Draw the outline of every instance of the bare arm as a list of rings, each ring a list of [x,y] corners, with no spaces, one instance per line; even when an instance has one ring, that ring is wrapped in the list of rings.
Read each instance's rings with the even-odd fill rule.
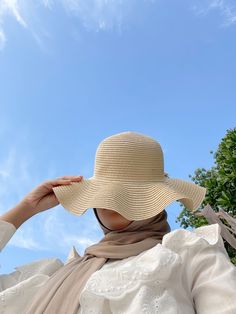
[[[32,210],[32,209],[29,204],[25,203],[23,202],[24,201],[20,202],[15,206],[0,216],[0,220],[2,220],[8,222],[12,224],[17,228],[19,228],[23,223],[34,215],[36,214],[36,212]]]

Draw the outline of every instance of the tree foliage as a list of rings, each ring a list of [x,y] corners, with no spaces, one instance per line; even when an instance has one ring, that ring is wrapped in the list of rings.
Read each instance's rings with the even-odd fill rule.
[[[193,182],[206,188],[207,190],[205,198],[200,207],[199,210],[203,209],[205,205],[209,204],[217,213],[221,208],[235,219],[236,217],[236,128],[228,129],[225,136],[221,141],[216,152],[210,151],[213,156],[215,165],[211,168],[207,170],[204,168],[197,168],[195,171],[193,176],[189,175]],[[180,204],[183,208],[176,220],[176,222],[180,222],[181,227],[186,228],[190,227],[195,228],[209,224],[205,217],[199,217],[194,214],[194,212],[185,207],[183,204]],[[236,266],[236,250],[233,248],[224,240],[225,247],[232,261]],[[227,222],[223,219],[222,222],[228,226]]]

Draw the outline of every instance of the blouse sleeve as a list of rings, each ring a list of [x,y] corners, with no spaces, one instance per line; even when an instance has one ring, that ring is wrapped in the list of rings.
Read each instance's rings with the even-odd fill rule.
[[[231,262],[227,252],[224,247],[223,240],[219,232],[218,237],[213,243],[209,242],[204,239],[201,239],[200,245],[196,245],[197,251],[192,258],[191,262],[192,282],[191,293],[197,314],[236,314],[236,268],[232,262]],[[219,224],[217,229],[220,231]],[[205,228],[206,231],[208,228]]]
[[[12,224],[6,221],[0,220],[0,252],[5,247],[8,241],[9,241],[16,231],[17,230],[15,226]]]
[[[17,229],[16,228],[14,225],[6,221],[0,220],[0,253],[6,245],[14,234]],[[0,292],[13,285],[16,283],[16,279],[13,275],[17,272],[13,272],[10,274],[0,274]],[[0,266],[1,268],[1,263]]]

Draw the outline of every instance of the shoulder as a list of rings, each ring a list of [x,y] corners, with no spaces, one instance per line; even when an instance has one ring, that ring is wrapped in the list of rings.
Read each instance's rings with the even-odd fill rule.
[[[221,250],[225,253],[226,252],[223,239],[221,235],[221,229],[220,224],[216,223],[214,224],[206,225],[196,228],[192,230],[182,229],[177,229],[172,231],[168,233],[163,237],[162,244],[165,247],[177,253],[183,250],[191,248],[199,248],[212,247],[216,247]]]

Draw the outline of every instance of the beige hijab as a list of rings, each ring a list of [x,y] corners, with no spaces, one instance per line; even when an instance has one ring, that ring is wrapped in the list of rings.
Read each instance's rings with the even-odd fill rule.
[[[165,234],[171,231],[170,226],[167,221],[167,212],[164,210],[157,215],[144,220],[134,221],[124,228],[117,230],[111,230],[104,226],[97,215],[95,208],[94,210],[98,221],[105,235],[100,242],[90,246],[85,251],[83,256],[76,257],[56,271],[40,289],[34,299],[30,301],[29,306],[24,314],[77,314],[79,309],[80,303],[79,301],[81,292],[92,273],[99,269],[105,264],[108,259],[123,259],[131,256],[135,256],[146,250],[150,249],[159,243],[162,243],[162,239]]]

